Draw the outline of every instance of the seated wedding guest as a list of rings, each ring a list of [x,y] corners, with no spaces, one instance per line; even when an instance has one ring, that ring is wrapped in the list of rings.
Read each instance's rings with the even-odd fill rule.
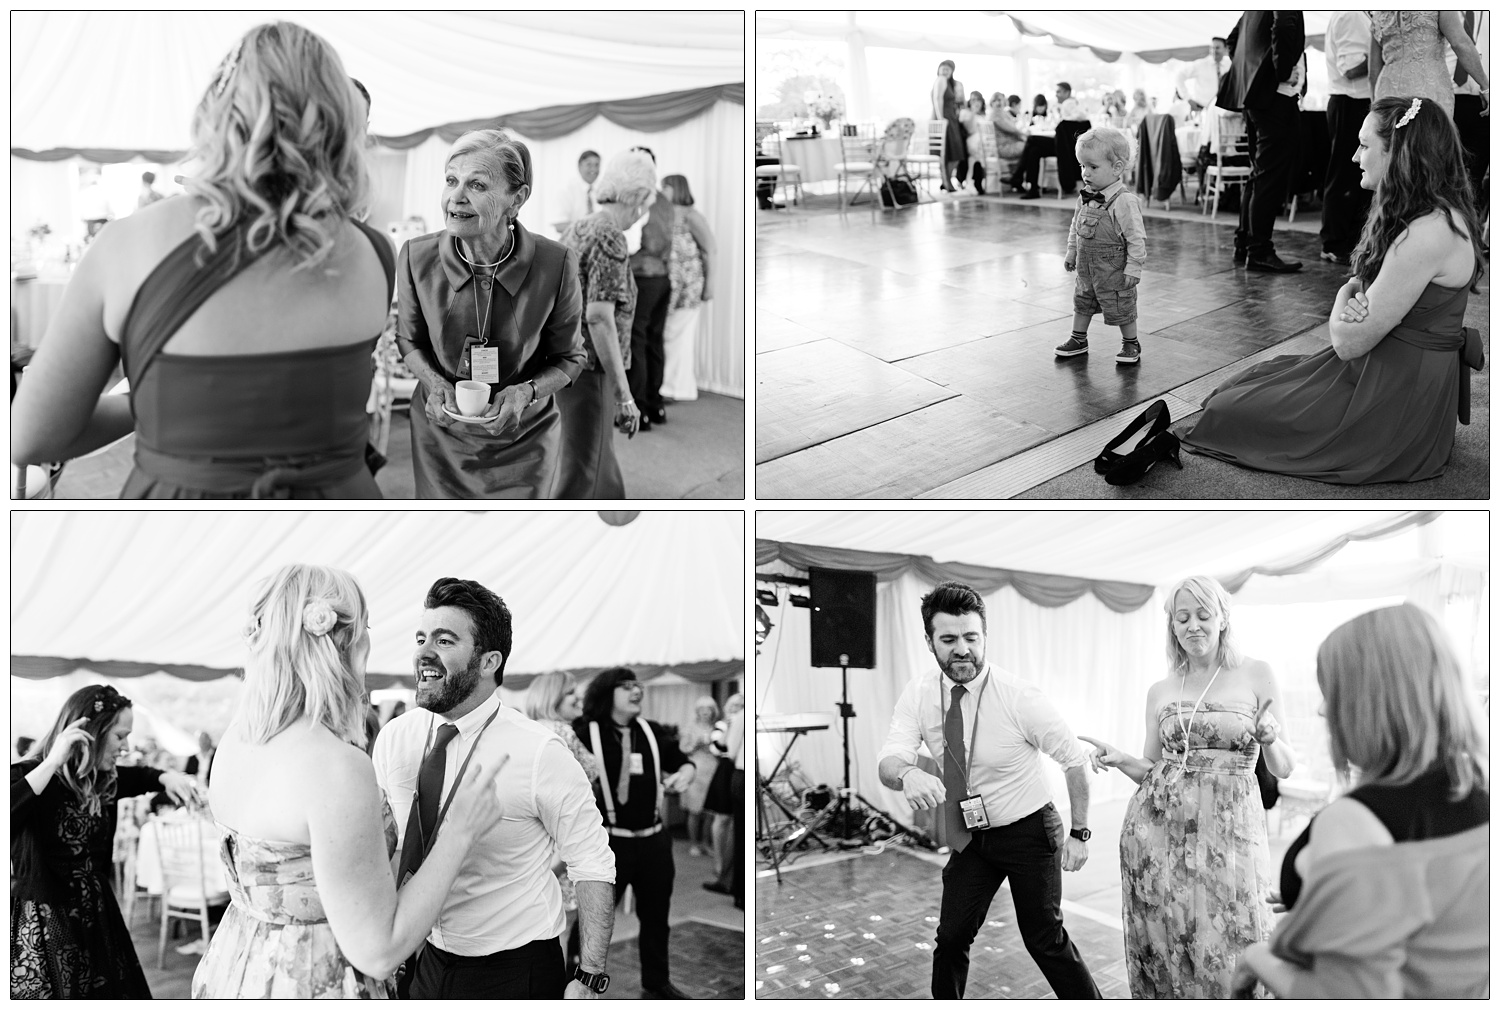
[[[282,21],[251,29],[225,59],[194,112],[191,136],[199,168],[185,183],[187,194],[162,200],[108,226],[84,255],[12,405],[12,463],[59,462],[83,455],[135,432],[135,465],[120,494],[125,498],[379,498],[366,458],[372,349],[385,324],[394,272],[389,241],[358,220],[369,203],[362,108],[336,53],[317,35]],[[119,364],[130,384],[129,395],[100,395]]]
[[[1048,103],[1046,97],[1040,93],[1034,96],[1033,105],[1030,114],[1030,126],[1044,125],[1049,115]]]
[[[1183,446],[1193,451],[1242,466],[1341,484],[1421,480],[1443,474],[1453,446],[1456,420],[1468,421],[1466,368],[1484,361],[1476,334],[1462,325],[1468,301],[1483,269],[1481,236],[1455,130],[1445,112],[1422,99],[1388,98],[1376,100],[1359,131],[1361,182],[1375,197],[1353,260],[1354,276],[1337,293],[1328,323],[1332,346],[1310,355],[1280,356],[1246,370],[1212,391]]]
[[[1019,173],[1025,189],[1021,199],[1039,199],[1041,195],[1038,182],[1042,159],[1049,157],[1056,157],[1058,183],[1063,196],[1071,196],[1074,192],[1080,176],[1080,169],[1075,150],[1076,139],[1090,129],[1090,123],[1076,99],[1073,99],[1071,85],[1067,82],[1059,82],[1056,87],[1057,108],[1055,126],[1055,136],[1031,136],[1026,141]]]
[[[671,298],[664,337],[664,359],[661,395],[675,401],[696,401],[698,394],[695,369],[695,345],[703,314],[703,303],[711,301],[716,251],[715,242],[707,221],[698,210],[687,179],[681,175],[669,175],[662,180],[662,191],[667,194],[676,210],[672,234],[673,248],[670,262]]]
[[[960,109],[960,123],[965,135],[966,151],[966,168],[978,195],[984,195],[983,181],[985,177],[983,131],[987,107],[981,92],[973,91],[964,107]]]
[[[1027,135],[1027,129],[1020,120],[1022,100],[1019,95],[1011,95],[1008,99],[1001,93],[997,92],[991,102],[991,120],[995,132],[997,156],[1002,162],[1018,162],[1024,151]],[[1004,180],[1015,191],[1021,190],[1011,175]]]
[[[248,653],[240,708],[220,743],[208,796],[214,819],[226,835],[221,852],[232,901],[192,979],[192,998],[386,998],[389,976],[432,927],[480,830],[501,813],[493,779],[505,760],[481,760],[454,782],[454,800],[420,868],[398,889],[390,864],[397,828],[364,749],[366,664],[370,649],[366,603],[360,587],[346,571],[293,563],[278,570],[258,586],[243,634]]]
[[[582,310],[576,258],[557,242],[531,233],[516,219],[533,190],[530,149],[501,130],[479,130],[460,135],[447,155],[442,196],[445,229],[410,241],[401,249],[398,268],[399,308],[397,344],[418,384],[411,397],[411,438],[418,499],[551,498],[556,496],[562,434],[554,394],[577,376],[586,359],[578,328]],[[460,416],[454,384],[467,379],[489,386],[489,403],[476,415]]]
[[[628,885],[633,888],[640,927],[639,942],[642,998],[690,998],[671,982],[668,945],[670,904],[675,874],[671,835],[663,821],[664,791],[679,792],[690,784],[696,771],[662,725],[640,717],[643,691],[632,670],[620,666],[600,672],[588,685],[581,715],[572,726],[594,754],[600,773],[596,799],[615,858],[614,892],[617,903]]]
[[[1242,655],[1234,633],[1228,592],[1214,579],[1197,575],[1178,582],[1167,597],[1167,653],[1170,675],[1148,688],[1145,701],[1146,740],[1140,759],[1086,736],[1097,749],[1089,757],[1094,768],[1117,768],[1137,784],[1120,830],[1120,859],[1125,925],[1125,962],[1132,999],[1224,998],[1229,993],[1234,957],[1269,934],[1272,920],[1262,896],[1270,889],[1270,854],[1255,767],[1262,754],[1272,776],[1287,777],[1296,763],[1295,753],[1280,734],[1277,680],[1267,663]]]
[[[31,754],[11,766],[11,999],[151,999],[151,994],[112,888],[113,850],[119,800],[163,789],[182,801],[197,800],[192,781],[180,773],[116,766],[133,726],[132,702],[108,685],[91,685],[74,692],[65,702],[53,727]]]
[[[586,150],[579,156],[577,164],[578,178],[570,179],[563,187],[563,203],[561,217],[552,225],[561,235],[570,223],[588,216],[596,211],[593,187],[600,173],[601,163],[600,155],[592,150]]]
[[[1485,999],[1490,994],[1488,741],[1476,699],[1444,630],[1430,614],[1407,603],[1364,614],[1338,627],[1318,649],[1317,672],[1334,768],[1345,778],[1357,767],[1359,785],[1318,813],[1286,852],[1277,900],[1289,910],[1267,943],[1255,944],[1242,954],[1235,974],[1236,990],[1244,994],[1259,980],[1280,999]]]
[[[615,156],[593,185],[598,211],[568,225],[560,242],[576,256],[582,289],[585,365],[571,384],[557,393],[562,419],[557,497],[568,499],[616,499],[625,497],[625,486],[612,445],[616,428],[631,438],[639,429],[642,415],[630,387],[633,321],[637,306],[637,285],[631,269],[624,230],[638,220],[656,196],[654,162],[644,153],[628,151]]]

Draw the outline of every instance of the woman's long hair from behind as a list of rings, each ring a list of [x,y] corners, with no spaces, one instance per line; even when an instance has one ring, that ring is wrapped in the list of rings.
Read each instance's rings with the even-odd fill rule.
[[[1413,604],[1402,604],[1365,613],[1336,628],[1318,648],[1316,677],[1323,696],[1333,767],[1345,779],[1352,765],[1360,770],[1360,784],[1406,785],[1440,763],[1446,768],[1454,802],[1465,798],[1474,787],[1487,788],[1487,740],[1476,702],[1447,636],[1434,617]]]
[[[122,712],[132,706],[132,702],[109,685],[88,685],[74,692],[64,703],[52,728],[29,752],[28,756],[45,758],[62,732],[75,721],[81,718],[88,719],[83,728],[89,733],[89,741],[73,750],[57,773],[57,777],[91,815],[98,816],[102,810],[100,768],[101,742]]]
[[[287,247],[296,258],[296,270],[309,269],[326,260],[335,246],[335,232],[344,218],[361,215],[368,204],[370,184],[364,154],[366,116],[363,104],[335,51],[319,36],[291,22],[276,22],[251,29],[225,60],[196,109],[192,122],[193,155],[201,167],[185,184],[188,192],[204,201],[195,225],[210,251],[230,231],[244,225],[246,246],[253,255],[279,244]]]
[[[1475,209],[1473,190],[1464,162],[1462,146],[1454,123],[1437,103],[1426,99],[1411,120],[1397,129],[1396,123],[1412,108],[1413,98],[1388,97],[1373,102],[1370,113],[1376,120],[1376,133],[1390,154],[1385,173],[1377,185],[1360,240],[1352,256],[1353,273],[1368,288],[1377,278],[1387,252],[1413,221],[1434,212],[1441,212],[1455,235],[1466,233],[1479,263],[1483,264],[1481,229]],[[1470,290],[1477,293],[1478,270]]]
[[[365,741],[366,694],[362,674],[351,667],[350,650],[367,626],[367,607],[358,583],[345,571],[320,566],[293,563],[280,569],[259,585],[244,634],[249,653],[245,668],[245,689],[242,711],[249,740],[264,744],[305,715],[340,738],[363,748]],[[332,611],[333,624],[325,633],[316,633],[318,613],[325,607]]]

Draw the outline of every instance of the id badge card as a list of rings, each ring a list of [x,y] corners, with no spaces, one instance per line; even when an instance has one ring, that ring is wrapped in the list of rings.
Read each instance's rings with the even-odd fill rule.
[[[977,793],[963,798],[960,802],[960,809],[962,813],[965,828],[971,831],[986,830],[990,825],[982,799]]]
[[[643,753],[635,751],[630,754],[630,773],[632,776],[645,775],[644,768]]]
[[[500,379],[500,369],[498,351],[498,347],[474,346],[471,350],[471,376],[473,380],[488,383],[498,383]]]

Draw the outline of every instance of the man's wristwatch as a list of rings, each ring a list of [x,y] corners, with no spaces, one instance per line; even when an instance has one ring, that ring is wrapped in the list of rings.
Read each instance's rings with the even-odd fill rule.
[[[1092,833],[1087,827],[1080,829],[1071,829],[1069,833],[1071,837],[1086,843],[1090,840]]]
[[[576,967],[573,978],[581,982],[587,987],[597,994],[603,995],[609,987],[610,977],[607,973],[602,972],[591,974],[584,971],[581,967]]]

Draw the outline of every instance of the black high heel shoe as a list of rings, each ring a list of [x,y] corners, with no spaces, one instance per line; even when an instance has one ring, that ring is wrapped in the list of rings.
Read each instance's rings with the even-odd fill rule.
[[[1104,476],[1108,484],[1116,486],[1129,486],[1141,480],[1155,464],[1170,458],[1180,471],[1183,467],[1180,458],[1180,439],[1172,432],[1163,430],[1146,437],[1136,449],[1126,456]]]
[[[1142,440],[1142,445],[1153,436],[1166,430],[1171,423],[1171,419],[1168,407],[1164,400],[1157,400],[1129,424],[1121,434],[1109,442],[1093,463],[1097,474],[1106,475],[1127,457],[1116,454],[1113,450],[1124,444],[1149,423],[1150,429]]]

